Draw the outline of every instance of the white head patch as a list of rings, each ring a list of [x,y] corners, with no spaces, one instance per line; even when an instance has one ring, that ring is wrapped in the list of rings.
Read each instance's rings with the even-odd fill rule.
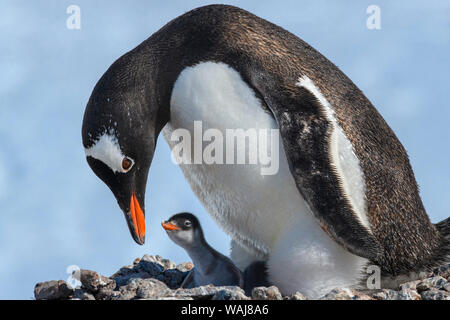
[[[90,148],[85,148],[85,154],[102,162],[108,166],[114,173],[119,172],[123,173],[126,172],[122,167],[122,161],[125,156],[122,152],[117,138],[113,132],[105,132],[100,136]]]

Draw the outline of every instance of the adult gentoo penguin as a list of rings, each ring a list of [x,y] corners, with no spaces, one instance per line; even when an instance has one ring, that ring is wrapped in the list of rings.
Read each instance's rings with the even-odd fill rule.
[[[194,267],[182,283],[180,287],[187,288],[211,284],[218,286],[231,286],[231,285],[243,287],[244,281],[242,273],[233,263],[229,258],[216,251],[206,242],[202,228],[199,221],[193,214],[183,212],[173,216],[166,221],[162,221],[162,226],[166,231],[170,239],[180,246],[185,249],[194,264]]]
[[[416,274],[448,260],[450,251],[450,219],[432,225],[424,209],[406,151],[385,121],[359,89],[332,63],[302,40],[285,30],[242,9],[223,5],[210,5],[193,10],[171,21],[138,46],[115,61],[97,83],[87,105],[83,122],[82,135],[88,163],[98,177],[104,181],[112,191],[125,215],[132,235],[137,243],[142,244],[145,236],[144,201],[148,171],[152,160],[158,135],[162,130],[171,147],[176,143],[170,139],[175,129],[184,128],[192,132],[196,120],[202,120],[203,129],[254,128],[280,129],[279,171],[273,175],[261,175],[258,166],[218,164],[180,164],[182,169],[194,192],[215,220],[232,238],[232,259],[241,270],[255,261],[265,261],[270,282],[287,294],[299,291],[312,297],[318,297],[334,287],[358,285],[365,274],[365,267],[370,264],[379,265],[383,279]]]

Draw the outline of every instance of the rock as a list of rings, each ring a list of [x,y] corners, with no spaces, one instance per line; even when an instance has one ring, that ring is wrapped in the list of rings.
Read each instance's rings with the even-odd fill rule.
[[[79,289],[75,289],[74,293],[73,294],[73,299],[84,300],[96,300],[96,298],[91,293],[84,291],[86,290]]]
[[[162,275],[164,271],[164,266],[161,261],[161,257],[157,256],[144,255],[133,267],[126,267],[122,268],[111,277],[116,283],[117,287],[120,287],[126,285],[130,279],[139,278],[145,279],[148,278],[155,278],[161,281],[165,280]]]
[[[287,296],[283,299],[288,300],[308,300],[308,298],[299,292],[296,292],[295,294],[288,296]]]
[[[133,279],[137,284],[136,297],[142,299],[155,299],[159,297],[164,297],[171,294],[171,290],[164,283],[156,279],[151,278],[149,279]]]
[[[81,269],[80,272],[80,280],[82,284],[82,287],[86,288],[89,292],[96,293],[102,288],[107,289],[115,289],[116,285],[115,281],[111,279],[99,274],[95,271],[85,270]]]
[[[394,290],[390,289],[383,289],[373,294],[372,297],[377,300],[397,300],[398,296],[398,292]]]
[[[162,262],[162,257],[158,255],[149,255],[145,254],[141,259],[141,261],[145,261],[157,263],[164,267],[164,264]]]
[[[274,286],[270,286],[272,287],[255,287],[252,291],[251,295],[252,299],[259,300],[282,300],[283,298],[278,288]]]
[[[167,259],[162,259],[161,261],[163,265],[165,270],[170,269],[174,269],[176,267],[175,263]]]
[[[422,299],[420,294],[415,290],[410,288],[402,288],[398,293],[397,300],[420,300]]]
[[[349,292],[349,289],[339,288],[335,288],[327,294],[321,298],[319,299],[322,300],[351,300],[351,296],[352,297]]]
[[[421,300],[421,296],[416,289],[416,285],[421,281],[420,280],[416,281],[411,281],[400,285],[400,290],[396,291],[391,289],[383,289],[372,294],[371,293],[371,297],[378,300]]]
[[[191,271],[194,267],[193,263],[191,262],[187,262],[179,264],[176,267],[176,269],[182,272],[187,272]]]
[[[156,277],[164,271],[164,266],[157,262],[151,262],[143,259],[134,267],[135,271],[141,271],[146,273],[151,277]]]
[[[360,292],[356,291],[352,291],[353,295],[353,300],[375,300],[370,295]]]
[[[115,273],[109,278],[114,279],[125,277],[130,275],[131,274],[135,273],[135,270],[131,267],[122,267]]]
[[[444,278],[450,278],[450,263],[449,263],[433,269],[433,275],[438,275]]]
[[[441,289],[448,281],[442,277],[440,276],[435,276],[430,278],[424,279],[417,284],[416,287],[417,291],[420,293],[423,291],[430,290],[428,289],[434,288]]]
[[[421,280],[416,280],[414,281],[410,281],[400,285],[400,287],[399,285],[400,290],[409,289],[416,290],[417,284],[421,282]]]
[[[174,262],[173,262],[168,259],[162,259],[161,256],[157,255],[156,256],[150,255],[144,255],[141,260],[142,261],[144,261],[156,263],[160,265],[164,268],[164,270],[168,269],[172,269],[176,266]]]
[[[95,299],[98,300],[113,300],[117,298],[120,294],[120,292],[118,291],[107,289],[102,288],[102,289],[98,290],[100,291],[95,295]]]
[[[244,292],[241,288],[235,286],[233,287],[224,287],[220,290],[216,292],[212,298],[212,300],[250,300],[250,298],[246,296]]]
[[[446,283],[443,287],[443,290],[447,290],[445,291],[450,292],[450,283]]]
[[[45,282],[37,283],[34,290],[34,295],[36,300],[49,300],[64,299],[68,299],[72,295],[73,291],[67,284],[66,282],[61,280],[57,281],[53,280],[54,281],[49,281]]]
[[[152,278],[145,279],[135,278],[131,278],[127,284],[119,288],[119,294],[114,299],[122,300],[141,299],[155,299],[158,297],[164,297],[170,294],[171,290],[162,282],[156,279]]]
[[[404,288],[399,291],[397,291],[390,289],[384,289],[372,295],[373,298],[379,300],[421,300],[421,296],[416,290],[411,288],[407,286],[404,287]]]
[[[421,296],[423,300],[450,300],[450,293],[448,292],[443,290],[439,290],[435,288],[430,288],[432,289],[421,292]]]
[[[241,288],[234,286],[221,286],[217,287],[212,285],[207,285],[205,286],[201,286],[189,289],[179,289],[172,291],[172,296],[177,297],[186,297],[191,298],[195,300],[210,300],[208,299],[217,300],[246,300],[251,299],[246,296]]]
[[[122,289],[121,287],[118,294],[112,297],[111,296],[111,300],[131,300],[135,299],[136,295],[136,293],[132,291],[124,290],[120,290]]]
[[[116,278],[112,278],[116,283],[116,288],[119,288],[126,285],[131,279],[140,278],[147,278],[149,277],[147,273],[139,272],[132,272],[132,273],[122,276]]]
[[[346,288],[335,288],[327,294],[321,298],[319,299],[322,300],[373,300],[373,298],[368,295],[358,291]]]
[[[181,288],[173,291],[173,296],[184,297],[189,297],[195,299],[195,300],[210,299],[219,291],[221,287],[216,287],[212,285],[206,285],[188,289]]]
[[[189,297],[159,297],[154,300],[194,300],[193,298]]]
[[[119,290],[120,294],[119,298],[120,300],[123,296],[130,297],[129,299],[135,298],[139,284],[138,280],[142,280],[140,279],[134,278],[130,278],[126,285],[122,286],[120,286]]]
[[[80,270],[81,287],[73,291],[65,281],[50,281],[38,283],[35,288],[34,293],[36,300],[51,299],[98,300],[127,300],[136,299],[175,300],[280,300],[305,300],[308,298],[299,292],[288,296],[284,296],[276,286],[254,288],[250,299],[241,288],[234,286],[225,286],[217,287],[209,285],[189,289],[179,288],[182,282],[190,271],[195,267],[191,262],[176,264],[157,255],[145,255],[141,258],[134,260],[132,265],[122,267],[109,278],[89,270]],[[409,281],[402,284],[395,290],[390,289],[372,290],[357,290],[345,288],[336,288],[319,299],[328,300],[446,300],[450,300],[450,263],[433,270],[427,274],[423,274],[422,280]]]
[[[161,263],[161,258],[162,260],[161,256],[157,255],[150,255],[146,254],[140,259],[145,261]]]
[[[182,272],[177,269],[169,269],[163,272],[163,279],[162,281],[170,288],[173,289],[179,288],[185,277],[187,276],[188,272]]]

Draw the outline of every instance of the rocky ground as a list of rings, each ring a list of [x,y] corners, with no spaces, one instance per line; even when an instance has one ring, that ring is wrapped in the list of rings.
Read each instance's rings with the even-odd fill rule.
[[[277,287],[258,287],[253,290],[251,296],[246,296],[241,288],[232,286],[217,287],[210,285],[189,289],[181,289],[180,285],[187,274],[194,266],[191,262],[176,265],[172,262],[159,256],[152,256],[146,255],[141,259],[136,259],[132,266],[127,266],[122,268],[110,277],[103,276],[93,271],[83,270],[73,276],[80,279],[81,287],[73,289],[64,281],[49,281],[36,284],[34,291],[36,300],[62,299],[83,300],[119,300],[142,299],[165,300],[292,300],[305,300],[309,299],[300,293],[289,296],[282,296]],[[321,298],[325,300],[450,300],[450,263],[434,270],[425,279],[404,283],[396,290],[385,289],[371,292],[361,292],[344,288],[336,288]]]

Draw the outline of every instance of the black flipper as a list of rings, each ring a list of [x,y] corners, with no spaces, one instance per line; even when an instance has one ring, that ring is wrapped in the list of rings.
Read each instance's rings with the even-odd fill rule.
[[[273,90],[273,88],[280,88],[280,79],[273,81],[273,79],[252,79],[251,83],[272,113],[279,126],[281,138],[292,175],[299,191],[309,205],[313,213],[326,233],[333,239],[352,253],[375,262],[382,253],[380,244],[370,231],[360,222],[341,189],[339,179],[331,163],[328,152],[329,146],[328,140],[331,133],[331,124],[327,119],[320,103],[312,93],[304,88],[293,85],[285,86],[280,90]]]

